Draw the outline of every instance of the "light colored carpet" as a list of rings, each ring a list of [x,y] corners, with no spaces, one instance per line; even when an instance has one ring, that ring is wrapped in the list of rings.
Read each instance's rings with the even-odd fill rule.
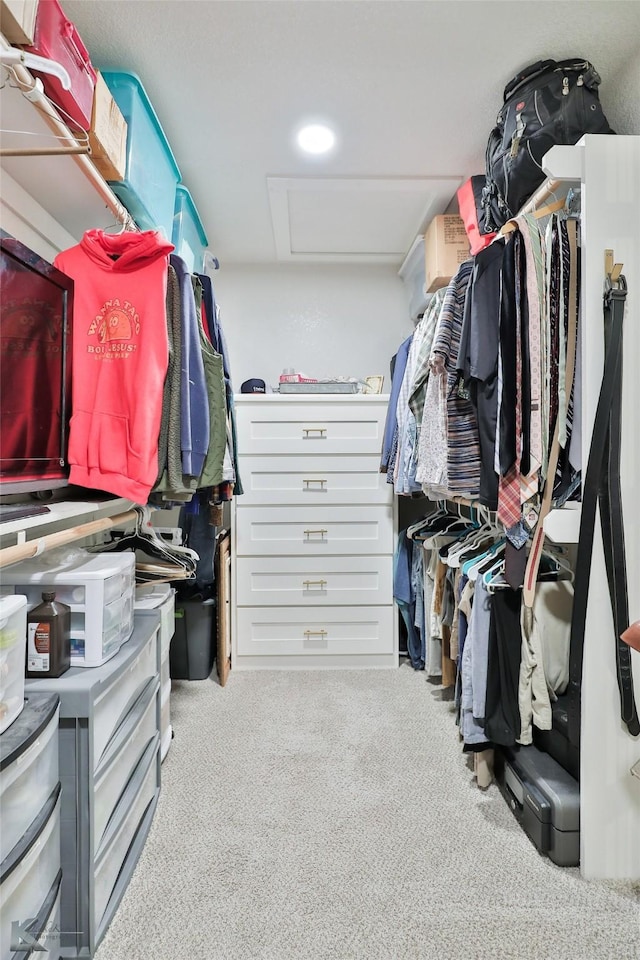
[[[97,954],[97,960],[447,960],[634,960],[640,957],[640,885],[586,883],[575,869],[558,868],[538,854],[515,821],[495,786],[480,792],[458,744],[451,708],[425,679],[405,665],[397,671],[233,673],[225,690],[211,681],[173,683],[172,711],[175,739],[164,765],[161,797],[145,850],[121,906]]]

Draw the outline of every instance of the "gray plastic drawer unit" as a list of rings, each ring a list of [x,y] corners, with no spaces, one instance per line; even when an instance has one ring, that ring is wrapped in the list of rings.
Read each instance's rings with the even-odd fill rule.
[[[61,824],[62,877],[60,915],[61,958],[91,958],[115,913],[141,853],[154,814],[160,787],[160,692],[158,635],[160,616],[136,617],[133,636],[111,660],[96,668],[72,668],[58,679],[27,680],[26,692],[53,692],[60,696],[59,752],[62,789]]]
[[[560,866],[577,866],[580,859],[580,792],[578,782],[550,756],[532,745],[513,750],[501,747],[496,753],[496,777],[502,793],[524,830],[539,850]]]
[[[0,862],[4,861],[39,813],[59,780],[58,745],[58,709],[59,699],[55,693],[27,696],[24,708],[15,721],[0,737]]]

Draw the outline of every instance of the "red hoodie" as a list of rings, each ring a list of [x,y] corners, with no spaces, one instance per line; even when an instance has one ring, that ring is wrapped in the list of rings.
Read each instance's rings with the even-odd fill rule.
[[[175,248],[155,231],[109,235],[98,229],[86,232],[80,244],[58,255],[53,264],[74,279],[73,356],[73,408],[69,439],[70,483],[103,490],[144,505],[157,478],[157,450],[162,408],[163,386],[168,363],[168,346],[165,302],[169,253]]]

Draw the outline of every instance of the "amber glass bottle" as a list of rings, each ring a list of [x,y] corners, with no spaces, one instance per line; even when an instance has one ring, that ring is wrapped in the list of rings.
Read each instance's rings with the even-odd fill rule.
[[[30,678],[53,678],[58,677],[70,668],[70,606],[56,601],[54,592],[42,592],[42,602],[27,614],[27,647],[25,675]]]

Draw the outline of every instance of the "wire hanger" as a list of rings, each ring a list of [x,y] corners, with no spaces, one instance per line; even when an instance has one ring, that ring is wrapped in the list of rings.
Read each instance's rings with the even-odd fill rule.
[[[126,209],[122,208],[121,216],[116,211],[116,218],[113,223],[102,229],[105,234],[114,228],[118,228],[114,231],[108,234],[112,236],[117,236],[127,232],[139,233],[140,229]]]

